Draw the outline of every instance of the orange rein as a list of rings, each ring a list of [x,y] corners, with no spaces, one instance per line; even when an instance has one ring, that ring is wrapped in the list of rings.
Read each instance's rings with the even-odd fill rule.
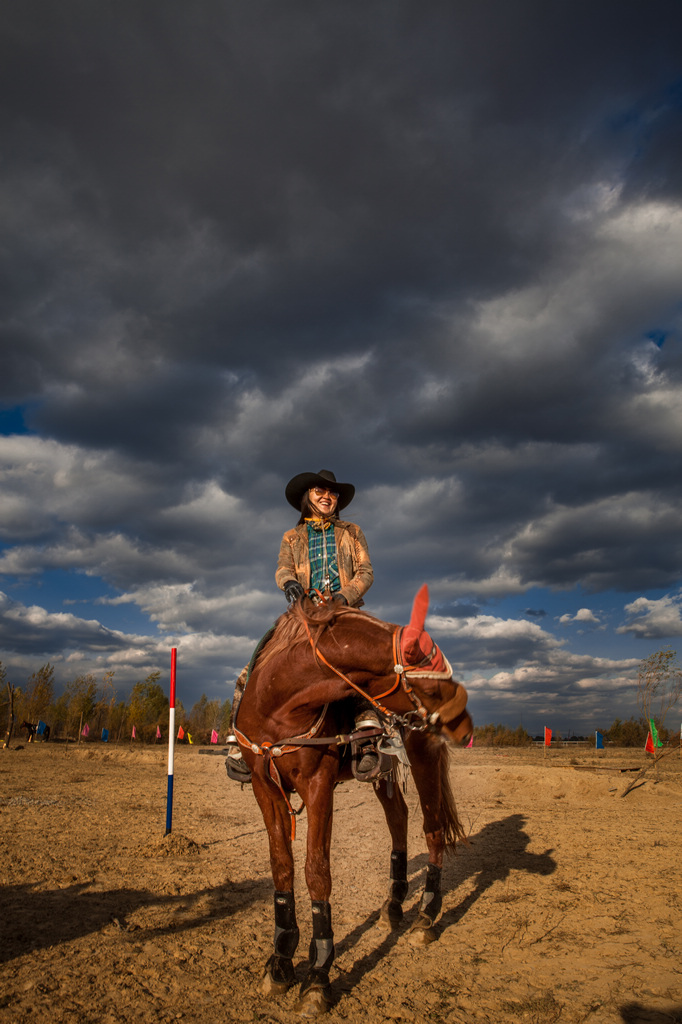
[[[368,694],[339,670],[332,665],[316,647],[307,622],[303,621],[315,657],[319,660],[336,675],[367,700],[384,715],[390,717],[391,712],[378,702],[393,693],[399,687],[404,670],[401,664],[397,664],[398,656],[398,646],[397,639],[401,631],[401,627],[397,627],[393,634],[394,670],[396,674],[396,680],[388,690],[374,698]]]

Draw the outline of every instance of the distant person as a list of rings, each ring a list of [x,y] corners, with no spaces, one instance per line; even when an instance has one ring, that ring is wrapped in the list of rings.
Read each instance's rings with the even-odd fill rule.
[[[334,473],[328,470],[321,470],[317,473],[301,473],[290,480],[285,489],[285,498],[300,514],[297,524],[283,535],[275,576],[276,582],[290,604],[309,591],[317,591],[325,600],[334,600],[353,607],[364,605],[363,596],[373,583],[373,572],[366,539],[360,527],[349,521],[339,519],[338,512],[349,505],[356,493],[353,484],[337,482]],[[362,750],[354,770],[356,777],[368,781],[375,776],[379,760],[373,744],[369,743]],[[355,702],[355,728],[380,726],[375,711],[367,701],[358,697]],[[236,683],[232,719],[233,723],[249,671],[245,667]]]

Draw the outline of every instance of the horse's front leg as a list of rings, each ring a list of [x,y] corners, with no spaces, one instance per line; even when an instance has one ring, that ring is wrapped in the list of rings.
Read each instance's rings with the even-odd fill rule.
[[[427,944],[437,938],[435,923],[442,909],[442,896],[441,885],[443,858],[447,843],[442,774],[444,756],[447,764],[447,752],[440,741],[425,734],[413,734],[413,745],[418,751],[418,756],[411,757],[413,778],[418,791],[423,815],[423,823],[429,858],[427,867],[426,880],[417,917],[410,927],[410,941],[414,944]]]
[[[326,1012],[331,1005],[332,995],[329,974],[335,955],[330,905],[331,885],[330,853],[332,832],[334,787],[338,773],[338,759],[324,758],[317,772],[308,774],[304,785],[299,785],[299,791],[306,805],[308,828],[305,874],[312,905],[312,937],[310,945],[308,970],[301,986],[297,1010],[305,1016],[314,1016]]]
[[[260,807],[268,834],[272,875],[275,887],[274,900],[274,918],[275,922],[274,951],[266,964],[262,988],[267,995],[279,995],[285,992],[296,979],[292,961],[299,942],[299,931],[296,919],[294,892],[294,866],[291,844],[291,825],[289,813],[284,800],[267,778],[254,771],[252,775],[253,790]]]
[[[425,885],[419,907],[418,916],[413,922],[410,928],[410,943],[417,945],[428,944],[437,938],[435,923],[442,909],[442,899],[441,884],[443,855],[445,847],[444,831],[441,829],[431,833],[425,833],[429,855]]]
[[[408,809],[400,788],[394,783],[389,787],[386,780],[381,780],[376,787],[377,796],[382,806],[390,833],[392,842],[390,865],[389,895],[380,912],[380,924],[391,929],[397,928],[403,920],[402,905],[408,893],[407,866],[407,839]]]

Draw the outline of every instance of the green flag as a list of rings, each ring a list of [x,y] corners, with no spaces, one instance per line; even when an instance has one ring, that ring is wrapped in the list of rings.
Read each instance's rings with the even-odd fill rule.
[[[655,747],[663,747],[663,744],[658,735],[654,720],[650,718],[650,723],[651,733],[653,741]]]

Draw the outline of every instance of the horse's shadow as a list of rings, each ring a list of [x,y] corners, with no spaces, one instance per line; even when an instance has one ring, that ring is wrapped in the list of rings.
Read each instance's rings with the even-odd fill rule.
[[[522,814],[514,814],[486,826],[469,840],[471,846],[461,846],[458,857],[443,868],[443,894],[455,889],[470,876],[477,876],[474,888],[459,904],[443,914],[435,929],[437,937],[450,927],[458,923],[492,884],[508,879],[512,869],[542,875],[550,875],[557,868],[550,849],[539,855],[528,851],[529,835],[524,831],[525,819]],[[340,987],[346,991],[351,989],[389,953],[406,932],[400,928],[387,933],[380,943],[342,972]],[[362,936],[379,921],[378,908],[336,944],[337,957],[347,953],[356,945]],[[411,859],[409,866],[410,873],[426,865],[428,857],[424,854]],[[422,872],[411,886],[408,898],[415,895],[423,882]]]
[[[515,814],[499,821],[489,823],[475,836],[470,839],[471,846],[462,850],[462,855],[444,871],[446,881],[450,883],[450,888],[455,888],[471,875],[477,874],[475,887],[467,897],[455,907],[444,913],[439,923],[441,931],[459,922],[482,894],[495,883],[506,881],[512,870],[525,871],[530,874],[551,875],[556,868],[556,862],[551,856],[553,850],[549,849],[539,855],[527,850],[529,837],[524,830],[525,818],[520,814]]]
[[[682,1003],[664,1010],[648,1007],[636,1002],[631,1002],[620,1007],[620,1016],[625,1024],[682,1024]]]
[[[187,892],[180,895],[161,895],[142,889],[120,888],[103,891],[90,890],[86,884],[80,883],[60,889],[44,891],[28,883],[0,888],[0,964],[36,950],[71,941],[111,925],[125,933],[137,931],[136,925],[127,923],[127,918],[140,908],[155,907],[177,916],[162,915],[164,924],[144,926],[145,936],[175,934],[199,927],[207,921],[229,917],[237,911],[271,897],[271,886],[268,879],[244,879],[239,882]]]

